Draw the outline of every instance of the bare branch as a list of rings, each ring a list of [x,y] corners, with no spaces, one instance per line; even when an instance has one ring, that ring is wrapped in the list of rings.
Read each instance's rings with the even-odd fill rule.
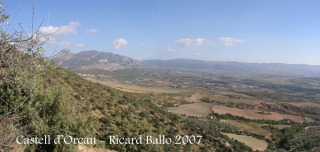
[[[34,33],[34,0],[32,0],[32,33]]]

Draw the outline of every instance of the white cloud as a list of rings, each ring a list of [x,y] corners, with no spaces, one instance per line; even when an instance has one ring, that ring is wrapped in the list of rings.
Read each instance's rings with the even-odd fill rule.
[[[175,49],[170,47],[166,47],[166,51],[171,52],[175,52],[177,50]]]
[[[199,56],[200,56],[200,53],[197,53],[194,55]]]
[[[46,42],[51,45],[62,46],[66,46],[72,44],[68,41],[59,41],[54,38],[48,38]]]
[[[129,45],[128,44],[128,41],[123,38],[119,38],[119,39],[113,41],[113,48],[116,49],[120,49],[120,47],[125,46]]]
[[[219,41],[226,46],[232,46],[236,44],[244,43],[245,41],[246,40],[242,38],[228,37],[221,37],[220,36]]]
[[[78,43],[74,45],[74,47],[79,48],[81,48],[85,46],[83,43]]]
[[[67,46],[72,44],[68,41],[62,40],[57,40],[54,38],[58,35],[76,34],[77,32],[76,30],[80,24],[79,22],[69,22],[68,24],[60,26],[52,26],[40,27],[39,32],[39,33],[37,36],[38,39],[45,42],[50,45],[61,46]],[[80,46],[79,44],[78,46]],[[76,45],[75,46],[76,48]]]
[[[62,35],[71,34],[69,33],[75,34],[77,33],[76,30],[79,25],[80,27],[80,23],[78,22],[70,22],[66,25],[61,26],[57,27],[59,26],[54,26],[40,27],[39,31],[41,34],[48,35]]]
[[[96,33],[100,31],[99,30],[92,28],[94,29],[88,29],[86,30],[86,34]]]
[[[206,40],[207,39],[200,38],[197,38],[193,39],[181,39],[176,41],[176,45],[177,44],[181,46],[188,47],[197,46],[205,44]]]

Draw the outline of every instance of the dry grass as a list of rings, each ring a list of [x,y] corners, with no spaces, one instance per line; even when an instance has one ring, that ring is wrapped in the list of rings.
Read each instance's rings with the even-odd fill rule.
[[[172,107],[168,108],[168,111],[177,114],[184,114],[188,116],[200,117],[204,117],[211,113],[210,107],[213,105],[209,103],[200,102],[195,103],[182,105],[181,105],[177,107]]]
[[[261,111],[257,110],[241,109],[235,108],[231,108],[223,106],[214,106],[211,108],[213,112],[220,114],[226,114],[228,113],[232,115],[243,117],[250,119],[259,119],[272,120],[279,121],[284,119],[288,119],[293,121],[296,122],[304,122],[304,120],[302,117],[293,115],[289,115],[281,114],[273,112],[270,112],[270,114],[265,115],[257,113]]]
[[[169,88],[161,87],[151,87],[137,86],[139,85],[121,83],[113,80],[104,80],[106,81],[98,80],[93,78],[87,77],[83,77],[86,79],[93,82],[98,83],[109,86],[116,89],[127,92],[136,93],[176,93],[185,92],[185,90]]]
[[[266,149],[268,145],[268,143],[266,141],[257,139],[250,136],[243,135],[239,135],[228,133],[222,133],[222,134],[226,135],[230,138],[236,140],[237,140],[242,143],[243,143],[248,146],[252,148],[255,152],[255,150],[262,151],[266,150]]]

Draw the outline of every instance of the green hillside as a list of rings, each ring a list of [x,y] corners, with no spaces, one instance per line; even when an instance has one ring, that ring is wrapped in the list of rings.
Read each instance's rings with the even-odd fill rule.
[[[196,122],[184,119],[167,112],[164,108],[160,108],[156,105],[146,96],[138,96],[116,90],[106,86],[90,82],[74,74],[59,68],[50,71],[50,85],[55,85],[63,87],[70,97],[71,106],[75,107],[77,115],[80,116],[81,122],[86,125],[81,126],[79,132],[86,136],[86,132],[92,132],[99,140],[106,141],[105,145],[108,149],[112,149],[120,151],[176,151],[191,148],[197,150],[211,150],[215,149],[224,151],[226,149],[234,149],[235,150],[240,148],[249,149],[243,145],[237,144],[228,139],[217,131],[215,126],[200,121]],[[136,137],[140,135],[147,136],[153,136],[164,135],[167,137],[174,139],[176,135],[203,135],[206,134],[201,141],[201,144],[190,145],[186,146],[184,145],[164,144],[148,145],[144,144],[140,145],[136,144],[132,145],[109,145],[109,140],[108,136],[113,135],[117,135],[120,137]],[[236,147],[227,148],[224,143],[227,141]]]

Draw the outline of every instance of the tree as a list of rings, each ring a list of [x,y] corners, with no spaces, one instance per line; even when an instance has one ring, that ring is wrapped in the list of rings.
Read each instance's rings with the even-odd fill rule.
[[[36,90],[37,83],[39,83],[39,75],[43,68],[38,59],[43,54],[42,42],[40,42],[40,37],[38,36],[38,32],[34,32],[27,34],[21,27],[20,30],[15,29],[10,33],[6,30],[14,26],[9,23],[9,16],[5,12],[6,9],[0,0],[0,27],[1,25],[0,34],[0,115],[1,123],[0,130],[1,134],[0,139],[0,145],[2,148],[13,144],[15,135],[23,135],[26,124],[24,124],[22,115],[17,115],[23,105],[29,103],[33,92]]]
[[[47,75],[55,66],[50,65],[50,63],[41,59],[44,52],[43,45],[44,41],[42,41],[43,37],[38,31],[33,29],[33,23],[31,33],[26,32],[23,28],[14,28],[10,34],[6,29],[15,26],[9,24],[9,15],[5,14],[5,8],[1,0],[0,1],[0,79],[0,119],[1,123],[0,128],[0,149],[6,149],[10,150],[15,143],[16,137],[23,135],[24,137],[50,135],[54,137],[60,134],[70,135],[76,138],[80,133],[79,128],[83,126],[77,117],[72,101],[73,97],[67,89],[62,86],[56,85],[51,85],[46,82]],[[66,151],[75,150],[75,145],[55,145],[33,145],[26,148],[32,151]]]

